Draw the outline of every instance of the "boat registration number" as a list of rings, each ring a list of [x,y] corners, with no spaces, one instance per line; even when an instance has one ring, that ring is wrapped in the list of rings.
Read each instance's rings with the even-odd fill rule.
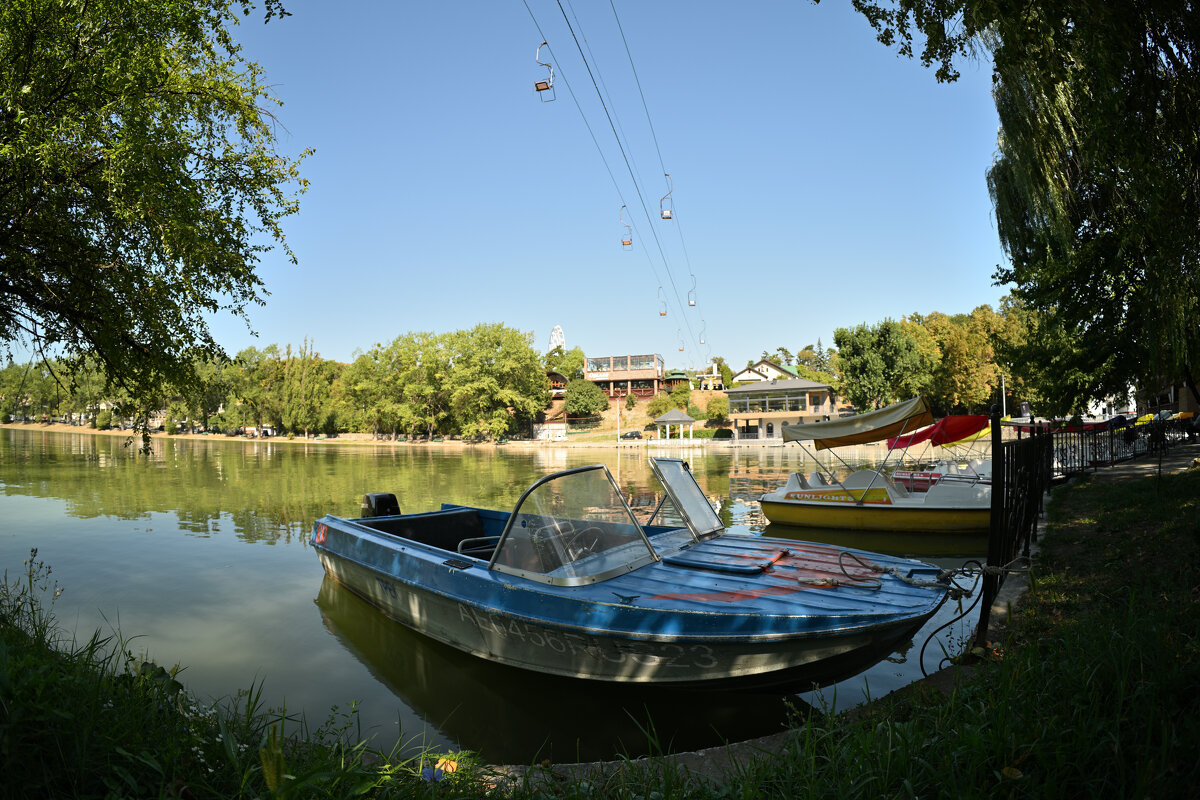
[[[709,646],[698,644],[685,645],[670,643],[616,641],[603,640],[577,633],[553,631],[517,620],[508,620],[484,613],[459,603],[460,619],[474,623],[484,635],[490,633],[506,639],[512,637],[529,646],[548,649],[556,653],[604,660],[615,664],[632,663],[670,668],[715,668],[718,662]]]

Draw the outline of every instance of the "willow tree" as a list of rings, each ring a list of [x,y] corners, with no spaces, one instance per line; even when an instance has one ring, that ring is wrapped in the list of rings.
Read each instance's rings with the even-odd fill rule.
[[[1185,20],[1181,4],[1124,3],[1115,8],[1101,4],[1062,29],[1052,25],[1042,39],[1054,55],[1055,71],[1047,72],[1041,52],[1028,47],[1006,57],[1012,64],[996,83],[994,93],[1002,125],[998,157],[988,176],[1002,243],[1011,258],[1011,266],[997,271],[997,279],[1016,284],[1019,295],[1047,316],[1044,324],[1077,341],[1072,373],[1083,377],[1080,387],[1059,393],[1059,404],[1126,392],[1134,381],[1155,392],[1163,382],[1187,383],[1200,403],[1193,368],[1200,356],[1200,78],[1195,58],[1200,16],[1194,8]]]
[[[1071,343],[1055,355],[1054,371],[1068,376],[1051,400],[1055,406],[1075,405],[1139,382],[1153,390],[1161,382],[1185,382],[1200,402],[1194,371],[1200,351],[1200,119],[1200,67],[1197,63],[1200,17],[1194,2],[1171,0],[1129,0],[1119,3],[1046,0],[1007,5],[989,0],[907,0],[887,3],[853,0],[878,31],[880,40],[911,56],[918,50],[914,39],[924,36],[919,55],[927,65],[936,64],[940,81],[957,78],[954,60],[983,46],[994,62],[994,95],[1001,124],[997,159],[987,175],[1001,241],[1012,263],[995,271],[996,282],[1015,284],[1015,294],[1037,312],[1045,334]]]
[[[230,30],[249,3],[225,0],[8,0],[0,5],[0,345],[77,362],[89,353],[99,360],[108,378],[145,399],[166,384],[184,390],[198,382],[193,365],[224,354],[207,325],[213,314],[226,312],[247,320],[247,308],[263,302],[267,293],[256,269],[263,251],[277,245],[295,262],[281,227],[306,185],[297,172],[299,160],[279,153],[274,136],[273,99],[260,66],[244,58]]]

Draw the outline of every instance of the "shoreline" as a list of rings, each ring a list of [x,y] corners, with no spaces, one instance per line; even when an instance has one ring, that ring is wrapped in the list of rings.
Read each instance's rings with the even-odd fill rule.
[[[212,440],[230,442],[297,444],[329,444],[362,446],[459,448],[478,447],[568,447],[591,446],[628,448],[668,446],[706,446],[712,443],[712,439],[668,439],[616,440],[615,433],[612,440],[590,440],[582,441],[511,439],[501,442],[495,440],[472,442],[446,437],[439,441],[401,441],[371,438],[360,438],[371,434],[345,434],[337,436],[306,437],[281,435],[266,437],[231,436],[220,433],[179,433],[151,432],[151,440]],[[0,424],[0,429],[24,430],[51,433],[74,434],[136,438],[140,436],[136,431],[117,429],[99,429],[61,423],[13,422]],[[763,448],[780,445],[755,445]]]
[[[220,434],[168,434],[164,432],[154,432],[150,434],[151,440],[181,440],[284,444],[291,445],[324,445],[386,447],[416,447],[443,448],[452,450],[485,447],[530,449],[553,448],[592,448],[657,450],[666,448],[711,449],[720,451],[752,449],[759,450],[781,450],[786,445],[780,440],[774,440],[769,443],[706,438],[618,440],[614,431],[612,439],[598,439],[582,441],[511,439],[504,442],[492,441],[470,442],[446,438],[442,441],[395,441],[380,439],[347,438],[343,436],[316,438],[278,436],[261,438]],[[0,429],[22,430],[46,433],[138,438],[138,434],[133,431],[117,429],[100,430],[96,428],[59,423],[12,422],[0,424]],[[886,443],[873,443],[854,447],[887,453]],[[369,434],[352,434],[352,436],[366,436]]]

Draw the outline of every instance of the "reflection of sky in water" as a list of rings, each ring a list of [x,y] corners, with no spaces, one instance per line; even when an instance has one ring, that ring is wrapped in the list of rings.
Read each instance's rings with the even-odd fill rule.
[[[357,515],[363,492],[394,491],[404,511],[431,510],[445,501],[508,509],[533,480],[553,470],[593,463],[606,463],[626,496],[655,497],[644,450],[487,447],[444,452],[428,448],[352,447],[177,440],[157,443],[149,459],[124,446],[121,438],[0,431],[0,563],[12,581],[35,546],[64,591],[54,608],[64,627],[85,639],[94,629],[133,638],[128,647],[165,665],[182,664],[187,687],[202,697],[227,696],[262,680],[267,704],[306,714],[311,725],[323,723],[332,707],[357,703],[364,732],[387,746],[398,737],[419,744],[453,746],[452,738],[438,731],[437,711],[412,710],[376,668],[328,628],[316,603],[323,573],[306,539],[313,520],[323,514]],[[791,470],[814,468],[799,449],[790,447],[762,450],[654,452],[688,460],[700,484],[735,533],[761,533],[767,527],[756,500],[781,484]],[[916,658],[924,633],[899,663],[884,661],[863,675],[825,690],[813,703],[836,700],[838,709],[860,702],[867,690],[875,698],[920,676]],[[909,538],[892,548],[926,557],[964,550],[958,543]],[[774,710],[738,718],[737,736],[768,734],[779,728]],[[860,546],[861,535],[767,529],[766,534]],[[935,642],[927,648],[926,667],[933,669],[943,653]],[[961,625],[938,636],[955,648],[963,635]],[[925,630],[930,631],[952,616],[948,605]],[[888,549],[892,540],[872,540],[867,549]],[[960,558],[937,562],[947,567],[963,563]]]

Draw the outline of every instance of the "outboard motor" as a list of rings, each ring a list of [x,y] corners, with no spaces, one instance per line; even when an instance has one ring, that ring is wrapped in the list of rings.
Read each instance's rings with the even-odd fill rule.
[[[396,496],[391,493],[369,493],[364,495],[360,513],[362,518],[401,515]]]

